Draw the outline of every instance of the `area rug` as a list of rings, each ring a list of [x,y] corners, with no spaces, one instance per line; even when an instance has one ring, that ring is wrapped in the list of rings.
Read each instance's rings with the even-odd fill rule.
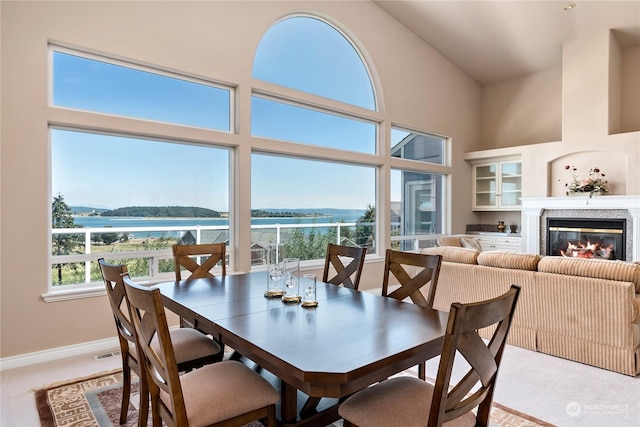
[[[115,370],[51,385],[35,390],[35,397],[42,427],[105,427],[120,426],[119,422],[122,388],[122,370]],[[489,424],[493,427],[519,427],[552,426],[550,424],[506,407],[494,402]],[[132,394],[126,423],[121,426],[128,427],[137,426],[138,384],[137,378],[133,377]],[[253,423],[245,427],[252,427],[261,426],[261,423]],[[338,427],[342,425],[340,420],[331,426]]]

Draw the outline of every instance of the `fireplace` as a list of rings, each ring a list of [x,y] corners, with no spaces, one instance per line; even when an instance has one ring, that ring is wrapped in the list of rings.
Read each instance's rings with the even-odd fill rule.
[[[615,249],[616,254],[614,259],[623,259],[627,261],[640,262],[640,195],[608,195],[599,197],[558,197],[522,198],[522,223],[521,227],[522,245],[524,251],[543,255],[547,254],[548,218],[564,219],[587,218],[591,220],[605,220],[609,219],[624,220],[624,231],[621,246]]]
[[[626,219],[564,218],[547,218],[546,255],[557,256],[617,260],[625,260],[626,250],[625,246],[626,240],[625,232],[626,228]]]

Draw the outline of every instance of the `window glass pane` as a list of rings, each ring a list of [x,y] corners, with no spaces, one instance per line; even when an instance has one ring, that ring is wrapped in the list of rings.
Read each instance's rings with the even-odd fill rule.
[[[446,139],[442,137],[434,135],[406,131],[398,128],[391,128],[391,155],[395,157],[437,164],[445,165],[445,155]]]
[[[252,261],[254,265],[264,263],[263,255],[268,244],[278,242],[285,243],[286,256],[298,257],[303,260],[324,258],[328,242],[354,246],[367,247],[369,252],[375,251],[375,168],[259,154],[253,154],[251,175],[252,197]]]
[[[398,236],[419,236],[441,234],[444,228],[443,219],[443,209],[444,196],[443,187],[444,175],[410,171],[406,170],[392,169],[391,174],[391,227],[392,247],[403,250],[415,250],[422,244],[419,240],[413,239],[397,239]]]
[[[367,70],[361,58],[353,46],[339,31],[321,20],[309,17],[292,17],[279,22],[268,30],[259,44],[254,60],[253,77],[313,94],[374,110],[375,102],[371,81]]]
[[[256,136],[309,144],[366,153],[374,154],[376,146],[376,124],[299,107],[254,96],[252,100],[252,135]]]
[[[230,91],[209,85],[167,76],[60,52],[53,51],[53,103],[57,106],[66,107],[185,125],[226,131],[230,131]]]
[[[229,241],[228,222],[229,200],[229,152],[225,149],[57,129],[51,129],[52,205],[52,285],[92,282],[100,280],[100,274],[95,261],[101,256],[123,253],[117,260],[127,263],[133,277],[151,277],[160,273],[173,271],[170,248],[174,243],[225,242]],[[71,255],[74,259],[58,258]]]

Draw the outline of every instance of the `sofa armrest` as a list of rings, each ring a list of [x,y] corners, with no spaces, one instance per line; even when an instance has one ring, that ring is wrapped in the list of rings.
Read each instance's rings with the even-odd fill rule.
[[[640,323],[640,296],[638,296],[632,300],[632,317],[631,322],[634,323]]]

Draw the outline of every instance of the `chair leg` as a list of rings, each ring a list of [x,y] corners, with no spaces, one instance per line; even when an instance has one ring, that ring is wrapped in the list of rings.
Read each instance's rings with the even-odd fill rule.
[[[271,405],[267,407],[268,412],[267,417],[266,417],[262,420],[261,420],[265,427],[276,427],[276,409],[275,405]]]
[[[131,389],[131,370],[125,361],[125,366],[123,366],[123,382],[121,408],[119,423],[123,424],[127,421],[127,416],[130,399]]]
[[[139,382],[139,395],[140,399],[139,403],[138,420],[138,427],[147,427],[148,423],[149,405],[149,391],[146,379],[140,377]]]
[[[426,362],[423,362],[418,365],[418,376],[421,380],[425,380],[426,378]]]

